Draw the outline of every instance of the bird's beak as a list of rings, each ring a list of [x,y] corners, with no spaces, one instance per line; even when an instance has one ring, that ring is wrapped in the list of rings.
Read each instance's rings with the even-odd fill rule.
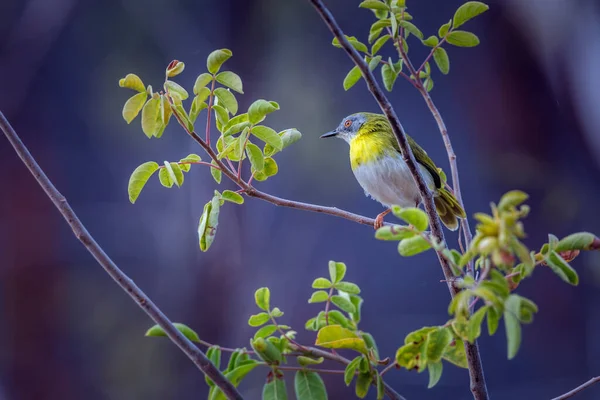
[[[320,138],[324,138],[333,137],[339,134],[338,133],[336,130],[334,130],[329,132],[328,132],[320,136]]]

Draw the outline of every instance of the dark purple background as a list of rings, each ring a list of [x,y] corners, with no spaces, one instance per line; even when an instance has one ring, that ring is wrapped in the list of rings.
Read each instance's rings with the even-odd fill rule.
[[[319,306],[306,304],[313,278],[327,274],[328,259],[347,262],[349,280],[360,283],[365,300],[361,328],[376,336],[382,356],[392,356],[407,333],[424,325],[444,324],[449,296],[433,253],[402,260],[393,243],[375,241],[372,229],[340,219],[283,208],[251,199],[243,206],[224,206],[216,241],[208,253],[200,253],[195,232],[202,208],[216,187],[207,170],[195,166],[181,189],[166,190],[153,178],[135,205],[129,203],[126,188],[131,171],[145,160],[176,160],[200,149],[173,123],[160,140],[146,140],[137,120],[128,127],[121,117],[121,107],[131,93],[117,86],[118,79],[130,71],[159,88],[166,64],[174,58],[185,61],[187,70],[176,80],[190,89],[197,75],[205,70],[205,58],[214,48],[229,47],[235,55],[225,66],[243,76],[245,95],[239,98],[242,111],[257,97],[278,101],[282,109],[267,119],[274,129],[297,127],[305,137],[278,157],[280,174],[257,187],[281,197],[339,207],[373,217],[383,209],[365,197],[349,169],[346,145],[340,141],[320,141],[318,135],[335,127],[344,115],[360,111],[379,111],[362,81],[346,93],[341,83],[352,64],[343,51],[330,47],[331,35],[307,0],[224,1],[162,0],[151,1],[1,0],[0,5],[0,107],[40,163],[108,254],[173,320],[188,323],[206,340],[229,346],[245,346],[254,331],[245,324],[249,315],[257,311],[252,298],[257,287],[270,286],[273,303],[287,313],[282,319],[298,330],[301,342],[312,343],[314,334],[303,329],[304,322],[319,311]],[[559,236],[581,229],[600,233],[598,159],[600,152],[600,12],[595,0],[495,0],[487,13],[463,27],[479,35],[482,43],[476,49],[448,48],[452,68],[448,78],[435,71],[436,84],[432,96],[446,120],[458,159],[467,212],[484,211],[506,191],[517,187],[531,194],[526,243],[533,248],[544,242],[549,231]],[[200,372],[169,341],[142,337],[151,322],[113,283],[79,243],[4,139],[0,139],[0,164],[2,175],[0,206],[0,399],[196,399],[205,397],[206,386]],[[553,397],[600,373],[600,290],[600,260],[597,254],[584,254],[572,263],[582,277],[580,286],[573,289],[543,267],[518,291],[541,306],[533,324],[523,328],[523,346],[515,360],[507,361],[503,326],[493,339],[484,334],[479,343],[492,398],[541,399]],[[406,129],[448,173],[446,152],[434,121],[416,90],[400,79],[390,98]],[[386,380],[409,399],[470,399],[467,372],[447,365],[438,387],[426,390],[427,374],[391,371]],[[428,36],[451,17],[460,1],[407,1],[418,27]],[[328,4],[344,31],[365,41],[373,15],[357,8],[358,1],[328,0]],[[259,368],[240,387],[249,400],[259,398],[266,371]],[[332,399],[350,398],[351,393],[336,375],[325,379]],[[413,40],[411,57],[419,63],[428,52]],[[577,397],[590,400],[600,396],[600,385]],[[456,235],[448,235],[449,244],[456,246]],[[226,181],[219,189],[233,187]]]

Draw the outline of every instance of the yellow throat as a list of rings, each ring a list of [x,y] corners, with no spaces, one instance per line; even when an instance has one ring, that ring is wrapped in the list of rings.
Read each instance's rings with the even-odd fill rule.
[[[371,134],[361,134],[359,133],[349,141],[350,149],[349,153],[352,170],[355,170],[358,166],[374,162],[386,155],[395,152],[394,147],[390,140],[390,138],[383,134],[369,133]]]

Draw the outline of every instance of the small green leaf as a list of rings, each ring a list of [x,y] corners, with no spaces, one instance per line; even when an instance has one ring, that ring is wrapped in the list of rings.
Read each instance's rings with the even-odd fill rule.
[[[270,308],[270,292],[269,288],[265,287],[263,287],[258,289],[255,293],[255,301],[257,306],[261,309],[268,312]]]
[[[409,207],[403,208],[395,206],[392,209],[394,215],[399,218],[411,225],[420,232],[422,232],[426,230],[428,226],[428,218],[426,213],[422,210],[418,208],[414,207]]]
[[[200,340],[196,332],[190,328],[186,325],[181,323],[173,323],[173,326],[179,331],[188,339],[193,342],[199,342]],[[145,336],[150,337],[166,337],[167,335],[163,328],[158,325],[155,325],[149,329],[145,334]]]
[[[382,79],[386,90],[391,92],[398,75],[392,68],[389,64],[384,64],[381,69]]]
[[[449,30],[452,23],[452,20],[449,21],[449,22],[443,25],[439,28],[438,35],[440,38],[444,38],[447,34]]]
[[[325,291],[320,290],[314,292],[311,297],[308,301],[308,303],[318,303],[327,301],[329,297],[329,294]]]
[[[128,189],[129,199],[132,204],[134,204],[146,183],[153,174],[159,169],[159,165],[155,162],[150,161],[140,165],[135,169],[131,175],[129,180]]]
[[[464,368],[468,368],[468,363],[466,358],[466,354],[463,341],[459,338],[455,338],[454,342],[449,345],[446,349],[443,359],[448,361],[452,363],[457,366]]]
[[[261,313],[253,315],[251,315],[248,321],[249,326],[254,327],[258,327],[264,324],[270,320],[269,314],[265,313],[266,312],[261,312]]]
[[[398,245],[398,250],[399,254],[406,257],[415,255],[425,251],[431,248],[431,246],[423,237],[419,236],[415,236],[413,237],[401,240]]]
[[[214,345],[210,347],[209,348],[206,354],[209,359],[214,365],[217,369],[220,369],[221,358],[222,352],[219,346],[214,346]]]
[[[405,20],[400,20],[398,23],[400,27],[402,27],[408,32],[412,34],[418,38],[422,40],[423,39],[423,35],[421,31],[413,24],[412,23]]]
[[[216,234],[218,223],[218,219],[220,211],[220,199],[215,196],[212,201],[207,203],[205,206],[199,222],[198,230],[200,250],[204,252],[208,250],[213,242]]]
[[[142,81],[137,75],[133,74],[127,74],[126,77],[119,80],[119,86],[122,87],[132,89],[137,91],[141,93],[146,93],[146,89]]]
[[[332,284],[332,282],[325,278],[318,278],[314,280],[312,284],[312,288],[317,289],[327,289],[331,288]]]
[[[450,65],[449,58],[447,53],[445,49],[439,47],[434,50],[433,57],[435,62],[439,69],[443,74],[447,74],[449,73]]]
[[[296,372],[294,380],[294,387],[297,400],[327,400],[327,392],[323,381],[317,372],[302,370]]]
[[[355,37],[353,36],[347,36],[348,35],[345,36],[348,41],[357,51],[367,53],[368,51],[367,47]],[[332,45],[336,47],[341,48],[342,47],[337,37],[334,37],[332,41]]]
[[[189,96],[188,92],[181,86],[175,82],[173,81],[167,80],[164,84],[164,88],[166,92],[167,92],[171,95],[175,94],[177,96],[182,100],[186,100]]]
[[[578,232],[570,235],[560,240],[555,247],[554,250],[558,253],[571,250],[590,250],[591,247],[596,237],[594,234],[587,232]]]
[[[354,328],[350,320],[344,316],[344,314],[337,310],[330,310],[327,315],[330,323],[334,324],[338,324],[344,327],[349,329]]]
[[[276,378],[269,382],[264,385],[262,395],[262,400],[287,400],[287,395],[285,381],[282,379]]]
[[[167,161],[166,162],[165,160],[163,169],[164,168],[168,177],[169,177],[169,182],[171,182],[175,184],[179,187],[180,187],[180,183],[178,177],[175,173],[174,169],[173,169],[171,164]]]
[[[380,1],[376,0],[365,0],[359,4],[359,8],[363,8],[375,10],[383,10],[388,11],[390,7],[386,4]]]
[[[237,114],[238,108],[238,103],[234,95],[228,90],[224,88],[218,88],[213,91],[215,95],[218,99],[219,105],[223,106],[233,115]]]
[[[498,210],[502,211],[506,211],[513,207],[515,207],[527,200],[529,196],[524,192],[518,190],[514,190],[508,192],[502,196],[498,205]]]
[[[357,378],[355,389],[355,393],[358,398],[365,398],[370,388],[371,383],[373,379],[372,375],[369,373],[360,373]]]
[[[166,71],[166,75],[168,78],[177,76],[178,75],[182,73],[186,65],[182,62],[177,60],[174,60],[167,66]]]
[[[169,174],[167,169],[165,168],[161,168],[158,175],[160,183],[165,187],[167,188],[171,188],[173,186],[174,182]]]
[[[491,337],[496,331],[498,327],[499,323],[500,315],[496,309],[492,307],[489,307],[487,314],[487,320],[488,332]]]
[[[243,365],[242,363],[231,371],[225,374],[225,377],[236,387],[240,384],[244,377],[260,364],[254,360],[246,360]],[[209,400],[226,400],[225,396],[218,387],[215,387],[215,391],[210,394]],[[240,356],[238,359],[242,357]]]
[[[289,146],[293,144],[301,139],[302,135],[298,130],[294,128],[290,128],[282,131],[278,133],[282,140],[282,150]],[[265,156],[271,156],[279,151],[272,146],[267,143],[264,148],[264,152]]]
[[[181,187],[184,181],[184,177],[183,172],[181,168],[178,163],[172,162],[169,163],[170,169],[170,171],[172,171],[175,177],[175,183],[176,183],[178,187]]]
[[[439,41],[437,37],[435,36],[431,36],[424,40],[422,40],[422,42],[423,44],[429,47],[434,47],[438,45]]]
[[[515,357],[519,349],[521,342],[521,327],[518,318],[521,306],[521,300],[520,296],[514,295],[510,295],[505,303],[504,320],[508,345],[508,359],[511,359]]]
[[[259,139],[270,145],[279,151],[281,151],[283,147],[283,143],[281,137],[277,133],[277,132],[270,128],[262,125],[252,127],[251,133]]]
[[[256,332],[254,336],[254,340],[258,339],[259,338],[265,338],[271,335],[277,330],[277,326],[270,324],[272,325],[266,325],[261,328]]]
[[[229,119],[229,114],[226,108],[218,104],[211,106],[215,113],[217,120],[217,125],[219,124],[222,126],[216,126],[221,130],[224,125],[228,123]]]
[[[246,153],[250,161],[253,168],[258,171],[262,171],[264,167],[264,158],[262,152],[259,147],[252,143],[248,141],[246,148]]]
[[[385,35],[376,40],[371,49],[371,54],[374,55],[378,53],[381,48],[390,38],[390,36],[389,35]]]
[[[241,78],[236,74],[230,71],[226,71],[219,73],[216,77],[217,82],[222,84],[243,95],[243,86]]]
[[[483,3],[476,1],[469,1],[464,4],[460,6],[454,14],[453,23],[454,28],[457,28],[469,20],[481,14],[489,9],[489,6]]]
[[[261,99],[259,99],[252,103],[248,110],[248,119],[251,124],[256,124],[260,122],[264,119],[266,115],[275,111],[279,109],[279,105],[275,102],[271,102]]]
[[[352,381],[352,380],[355,375],[358,368],[359,364],[363,357],[362,356],[358,356],[355,358],[346,366],[344,374],[344,381],[347,387],[348,386],[349,386]]]
[[[434,83],[433,79],[431,77],[427,77],[423,83],[427,91],[429,92],[433,89]]]
[[[221,182],[222,172],[220,169],[211,167],[210,169],[212,177],[218,184]],[[211,164],[216,166],[217,165],[215,161],[213,160],[212,159]]]
[[[193,132],[194,130],[194,126],[192,122],[189,118],[186,112],[181,103],[177,103],[175,104],[171,104],[171,109],[179,118],[183,124],[183,127],[189,132]]]
[[[445,327],[440,327],[436,329],[427,333],[428,338],[427,343],[427,357],[428,361],[435,362],[440,361],[450,343],[451,343],[453,338],[450,329]]]
[[[184,172],[189,172],[190,168],[190,163],[196,163],[201,161],[201,157],[199,155],[195,154],[190,154],[184,158],[180,159],[179,164],[181,164],[180,167]]]
[[[142,114],[141,121],[142,129],[148,138],[152,138],[161,127],[161,119],[159,114],[160,108],[160,98],[152,98],[145,104],[142,110]],[[139,94],[135,96],[139,96],[143,94]]]
[[[144,90],[144,92],[134,95],[128,99],[124,106],[122,111],[122,115],[125,120],[128,124],[137,116],[144,106],[147,98],[147,94]]]
[[[377,400],[383,400],[385,397],[385,388],[382,376],[378,373],[376,377],[377,379],[376,385],[377,391]]]
[[[199,95],[201,90],[209,83],[213,81],[213,76],[207,73],[203,73],[198,76],[196,80],[193,88],[193,92],[195,95]],[[210,93],[210,89],[206,88],[207,92],[205,99]]]
[[[359,286],[355,284],[350,282],[346,282],[342,281],[335,284],[334,283],[334,287],[338,290],[351,294],[359,294],[360,290]]]
[[[429,389],[435,386],[439,381],[441,377],[443,370],[443,365],[441,361],[437,361],[439,362],[432,363],[428,363],[429,381],[428,385],[428,389]]]
[[[322,357],[317,358],[313,358],[305,356],[298,356],[297,359],[299,365],[304,366],[316,365],[321,364],[324,362],[324,358]]]
[[[232,52],[228,49],[220,49],[214,51],[210,53],[207,59],[207,67],[208,71],[212,74],[216,74],[219,70],[222,64],[226,61],[232,56]]]
[[[355,333],[339,325],[329,325],[320,329],[317,335],[317,339],[315,345],[326,348],[341,349],[352,349],[365,354],[369,353],[364,340]]]
[[[413,237],[417,235],[417,234],[408,228],[403,226],[396,225],[392,226],[384,226],[378,229],[375,234],[375,238],[380,240],[391,241],[398,241],[404,239]]]
[[[346,273],[346,266],[344,263],[332,261],[329,261],[328,265],[330,277],[331,281],[334,283],[340,282],[344,277]]]
[[[332,296],[331,297],[331,302],[341,309],[342,310],[348,313],[352,313],[356,312],[356,308],[352,303],[352,302],[344,297],[338,295],[334,295]]]
[[[358,66],[354,66],[348,73],[344,79],[343,84],[343,86],[344,90],[348,90],[358,82],[362,76],[361,72]]]
[[[224,200],[235,203],[236,204],[243,204],[244,200],[243,196],[238,193],[234,192],[230,190],[224,190],[221,196]]]
[[[474,34],[470,32],[464,31],[453,31],[448,34],[447,38],[447,42],[458,47],[473,47],[477,46],[480,42],[478,37]]]
[[[554,251],[550,251],[545,257],[545,261],[555,274],[556,274],[564,281],[572,285],[577,286],[579,281],[578,275],[576,271],[558,254]]]
[[[474,314],[470,316],[467,329],[468,331],[468,341],[472,343],[480,336],[481,332],[481,325],[486,314],[490,306],[483,306],[477,310]]]

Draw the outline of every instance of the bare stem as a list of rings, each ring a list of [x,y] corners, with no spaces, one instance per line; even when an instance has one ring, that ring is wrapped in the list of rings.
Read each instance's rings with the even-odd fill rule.
[[[600,376],[599,376],[592,378],[586,382],[572,390],[559,396],[552,399],[553,400],[564,400],[570,398],[574,396],[585,389],[595,384],[596,383],[600,382]]]
[[[392,369],[397,367],[397,363],[396,362],[392,362],[394,363],[391,363],[387,366],[380,372],[380,376],[384,377],[382,376],[384,375]]]
[[[46,175],[12,127],[1,111],[0,114],[0,128],[6,136],[16,152],[49,198],[65,219],[75,235],[114,281],[124,290],[149,317],[163,329],[171,341],[179,347],[198,368],[216,384],[229,399],[242,399],[241,395],[237,390],[210,361],[203,352],[199,349],[179,331],[166,316],[134,282],[122,271],[118,267],[94,239],[87,230],[68,203],[66,198],[59,192]]]
[[[430,221],[432,235],[436,238],[438,243],[445,242],[444,235],[439,218],[436,211],[432,195],[425,183],[416,163],[414,156],[407,141],[405,132],[390,103],[380,88],[368,66],[361,56],[350,44],[330,12],[321,0],[309,0],[315,8],[348,55],[360,69],[370,91],[389,121],[398,143],[404,161],[408,167],[420,193],[425,209]],[[471,381],[471,390],[475,399],[480,400],[488,399],[488,395],[477,343],[471,344],[466,341],[465,346],[469,368],[469,373]],[[453,179],[457,199],[462,205],[456,166],[456,157],[449,142],[447,131],[444,126],[444,140],[449,151]],[[451,295],[453,296],[460,291],[453,283],[453,275],[449,262],[438,254],[438,258],[446,279]],[[407,56],[405,62],[412,74],[417,73]],[[464,220],[460,222],[465,226],[465,234],[470,233],[468,225]],[[434,114],[436,121],[444,122],[439,118]],[[404,53],[400,42],[399,50]],[[418,79],[417,74],[414,79]]]

